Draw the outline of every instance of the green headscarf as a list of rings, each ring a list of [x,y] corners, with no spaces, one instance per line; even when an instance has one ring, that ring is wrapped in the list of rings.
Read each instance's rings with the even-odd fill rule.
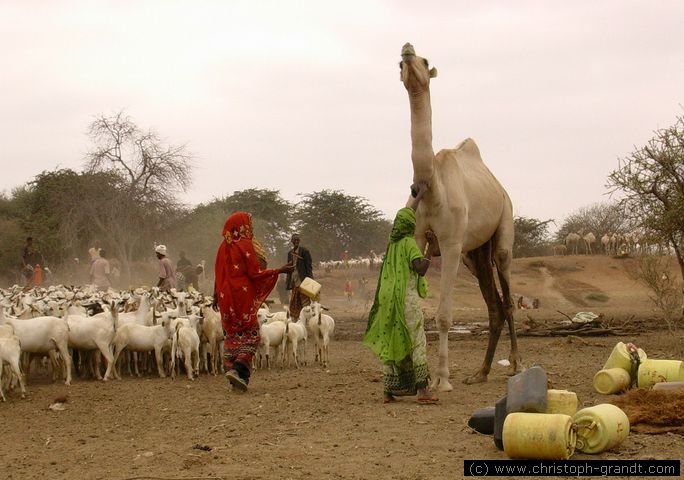
[[[418,282],[419,278],[424,280],[411,267],[413,260],[424,258],[413,236],[416,225],[415,211],[410,208],[402,208],[397,213],[390,236],[390,241],[385,254],[376,291],[375,300],[370,312],[367,330],[362,343],[370,348],[383,362],[400,362],[410,355],[413,349],[411,336],[406,326],[404,313],[407,287],[409,281]]]

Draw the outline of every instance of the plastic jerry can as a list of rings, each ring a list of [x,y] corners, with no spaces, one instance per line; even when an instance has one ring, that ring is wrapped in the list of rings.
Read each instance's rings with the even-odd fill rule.
[[[601,404],[586,408],[579,411],[574,415],[573,420],[577,426],[577,450],[590,454],[599,453],[615,447],[627,438],[630,430],[630,424],[627,415],[617,406],[610,404]]]
[[[504,396],[496,402],[495,407],[494,430],[494,442],[496,446],[499,450],[504,450],[503,435],[503,427],[507,414],[507,398],[508,397]]]
[[[468,426],[480,433],[489,435],[493,434],[494,430],[495,407],[484,407],[475,411],[468,421]]]
[[[612,394],[621,392],[630,388],[631,382],[630,373],[622,368],[610,368],[608,369],[603,369],[596,373],[593,379],[593,386],[598,393],[605,394]]]
[[[305,295],[313,299],[314,299],[319,295],[321,288],[321,284],[309,277],[305,277],[302,281],[299,287],[300,291]]]
[[[544,369],[540,366],[534,366],[508,379],[507,394],[507,409],[508,413],[517,412],[531,412],[542,413],[547,410],[547,375]]]
[[[648,359],[640,364],[638,372],[638,386],[642,388],[651,386],[660,382],[667,382],[684,381],[684,362],[676,360],[652,360]]]
[[[565,390],[551,389],[547,391],[547,408],[545,413],[550,414],[563,414],[571,416],[575,414],[577,410],[578,401],[576,393],[571,391]]]
[[[632,366],[632,358],[626,345],[622,342],[618,342],[613,349],[602,369],[622,368],[630,373]],[[648,358],[644,350],[638,348],[637,350],[641,363]]]
[[[576,432],[571,416],[562,414],[528,413],[510,413],[506,418],[503,429],[504,452],[512,459],[536,459],[565,460],[570,458],[574,452],[576,443]]]

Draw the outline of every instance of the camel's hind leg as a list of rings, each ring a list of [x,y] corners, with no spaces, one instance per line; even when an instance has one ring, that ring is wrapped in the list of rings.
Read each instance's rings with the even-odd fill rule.
[[[491,240],[483,245],[467,254],[468,264],[469,268],[473,270],[478,279],[478,283],[484,300],[487,306],[489,318],[489,336],[488,345],[484,361],[482,365],[478,371],[463,381],[468,384],[485,382],[489,373],[498,341],[505,321],[504,314],[504,306],[497,290],[492,268],[492,243]]]
[[[512,248],[513,228],[511,222],[509,227],[501,227],[496,233],[494,238],[493,253],[493,258],[496,265],[502,297],[501,298],[503,305],[505,320],[508,324],[511,347],[509,358],[511,375],[517,373],[523,368],[518,348],[517,337],[515,329],[515,306],[511,296],[510,288],[511,282],[510,274],[512,259]]]

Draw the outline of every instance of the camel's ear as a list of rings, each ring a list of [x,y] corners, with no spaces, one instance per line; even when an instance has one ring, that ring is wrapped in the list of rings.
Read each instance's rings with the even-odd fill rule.
[[[438,73],[436,67],[433,67],[429,70],[430,78],[436,78]]]

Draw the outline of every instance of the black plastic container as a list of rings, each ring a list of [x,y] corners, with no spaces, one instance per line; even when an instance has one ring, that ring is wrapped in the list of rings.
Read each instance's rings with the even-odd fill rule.
[[[540,366],[534,366],[508,379],[507,394],[507,413],[522,412],[542,413],[546,412],[547,406],[547,391],[548,381],[546,371]]]
[[[476,431],[483,434],[491,435],[494,431],[494,427],[495,407],[487,407],[481,408],[475,411],[468,421],[468,425]]]
[[[494,431],[493,429],[494,442],[496,446],[499,450],[503,450],[503,427],[505,419],[508,413],[507,408],[507,398],[508,397],[504,396],[496,402],[495,406]]]

